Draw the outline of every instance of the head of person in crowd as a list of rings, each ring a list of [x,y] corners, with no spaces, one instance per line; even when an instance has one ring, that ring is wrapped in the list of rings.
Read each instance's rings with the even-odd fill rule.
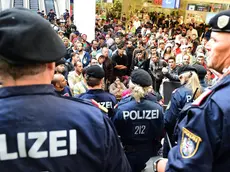
[[[90,62],[90,66],[94,65],[98,65],[98,60],[96,58],[92,58]]]
[[[93,40],[92,43],[92,48],[95,50],[97,50],[98,44],[99,43],[95,40]]]
[[[207,66],[212,69],[220,73],[224,73],[224,69],[229,68],[230,62],[230,35],[229,31],[230,33],[229,11],[223,11],[214,16],[210,21],[209,24],[212,29],[211,37],[207,44],[205,46],[208,52],[207,62]]]
[[[176,62],[175,57],[169,57],[168,62],[169,67],[172,71],[176,66]]]
[[[201,53],[205,54],[206,48],[205,50],[205,46],[201,45],[197,46],[196,50],[196,54]]]
[[[200,84],[199,77],[198,79],[197,71],[193,66],[189,65],[183,65],[185,66],[181,66],[178,70],[178,74],[179,78],[181,84],[186,86],[187,88],[191,89],[193,94],[196,93],[194,97],[194,100],[199,97],[199,96],[202,92],[202,86]]]
[[[79,53],[83,51],[83,43],[79,42],[78,44],[77,42],[77,49]]]
[[[82,34],[82,36],[81,37],[83,42],[87,41],[87,35],[86,34]]]
[[[191,40],[193,40],[193,41],[197,39],[197,35],[196,34],[192,34]]]
[[[109,49],[107,47],[103,47],[102,50],[102,55],[104,56],[105,60],[109,57]]]
[[[102,65],[105,60],[105,58],[103,54],[102,53],[98,53],[96,56],[96,58],[98,62],[99,65]]]
[[[159,61],[159,57],[157,53],[158,52],[153,53],[155,52],[151,53],[151,58],[152,62],[157,63]]]
[[[186,55],[183,55],[182,60],[183,65],[189,65],[190,63],[190,58],[191,58],[188,54],[184,54]]]
[[[105,73],[103,69],[99,66],[98,65],[94,65],[92,66],[91,66],[86,69],[86,73],[85,76],[86,82],[89,87],[89,88],[94,89],[101,89],[103,85],[103,78],[105,77]]]
[[[152,55],[153,53],[153,55],[157,54],[157,47],[155,46],[151,46],[150,49],[150,54]]]
[[[118,50],[116,51],[118,51],[118,55],[121,56],[123,56],[125,49],[124,43],[122,41],[121,43],[117,45]]]
[[[152,79],[149,73],[142,69],[135,69],[131,74],[129,84],[129,88],[131,92],[131,96],[138,102],[142,101],[141,100],[141,98],[143,98],[147,95],[152,91]]]
[[[60,91],[61,91],[67,86],[67,82],[65,78],[62,74],[54,74],[54,76],[51,82],[52,85],[54,86],[55,90]]]
[[[70,54],[70,60],[73,65],[76,63],[74,62],[80,61],[79,53],[78,52],[74,52]]]
[[[64,36],[64,31],[60,30],[58,32],[59,37],[62,39]]]
[[[1,26],[0,29],[0,49],[1,47],[0,56],[0,76],[3,81],[3,86],[12,86],[29,85],[46,84],[50,84],[55,70],[55,62],[59,60],[66,55],[66,48],[61,40],[54,30],[50,27],[50,23],[46,21],[36,14],[33,13],[29,10],[21,8],[19,9],[13,8],[15,9],[8,9],[1,13],[1,22],[6,22],[8,27]],[[43,36],[37,38],[35,42],[31,37],[38,32]],[[22,44],[21,41],[26,42],[26,44]],[[18,16],[12,20],[13,16]],[[12,30],[17,30],[17,32],[12,32]],[[47,46],[50,49],[47,52]],[[10,43],[14,41],[14,45]],[[19,25],[22,26],[19,30]],[[9,49],[9,44],[12,46]]]
[[[148,41],[148,40],[147,36],[143,36],[145,37],[142,37],[142,41],[144,45],[146,45]]]
[[[142,40],[141,40],[137,42],[139,43],[137,44],[139,49],[144,49],[143,45],[144,47],[144,44]]]
[[[207,44],[208,40],[208,38],[207,37],[203,37],[201,41],[201,45],[205,46]]]
[[[130,40],[128,40],[127,43],[127,48],[132,48],[133,46],[133,42]]]
[[[105,44],[105,38],[102,34],[100,37],[99,35],[99,44],[101,45]]]
[[[197,63],[203,66],[205,63],[205,55],[202,53],[198,53],[197,56]]]
[[[120,37],[117,36],[115,39],[115,42],[117,45],[121,43],[121,41],[122,41]]]
[[[183,28],[181,32],[181,34],[184,38],[186,36],[187,32],[186,28]]]
[[[61,59],[55,63],[55,67],[56,65],[55,69],[55,73],[63,74],[63,73],[65,70],[65,60],[63,59]]]
[[[67,37],[65,37],[62,39],[64,44],[66,48],[69,48],[71,46],[70,41]]]
[[[183,54],[187,54],[187,45],[182,45],[180,47],[182,55]]]
[[[74,65],[75,72],[79,75],[81,75],[82,74],[83,66],[82,62],[78,61],[76,61]]]
[[[169,43],[165,45],[165,53],[169,54],[173,51],[172,50],[173,45]]]
[[[144,55],[142,50],[137,50],[136,53],[135,58],[139,61],[145,60],[144,59]]]
[[[193,24],[189,24],[189,30],[192,31],[193,29]]]
[[[164,50],[165,46],[165,44],[164,40],[159,40],[159,48],[162,50]]]
[[[190,54],[192,53],[193,49],[193,44],[191,43],[190,42],[187,46],[187,53]]]

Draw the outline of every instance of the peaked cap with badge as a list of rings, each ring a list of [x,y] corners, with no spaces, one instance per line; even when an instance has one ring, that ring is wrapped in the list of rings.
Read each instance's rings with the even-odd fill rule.
[[[215,32],[230,32],[230,10],[225,10],[227,11],[223,11],[219,13],[212,18],[211,19],[209,22],[209,24],[212,28],[212,31]]]

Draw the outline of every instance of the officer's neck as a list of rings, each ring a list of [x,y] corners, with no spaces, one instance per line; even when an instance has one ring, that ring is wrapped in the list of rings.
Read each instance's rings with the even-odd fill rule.
[[[89,86],[88,85],[88,89],[91,90],[102,89],[102,85],[98,85],[93,87]]]
[[[30,85],[36,85],[51,84],[51,80],[50,76],[47,75],[47,76],[40,74],[36,75],[30,76],[24,76],[19,79],[16,79],[16,80],[11,77],[4,78],[3,81],[3,87],[21,86]]]

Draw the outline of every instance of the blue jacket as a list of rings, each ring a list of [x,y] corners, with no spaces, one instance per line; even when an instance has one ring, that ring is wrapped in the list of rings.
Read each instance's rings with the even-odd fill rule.
[[[152,147],[157,146],[153,144],[163,136],[163,110],[161,106],[156,102],[153,101],[153,99],[149,99],[145,98],[141,99],[140,103],[138,103],[131,97],[127,97],[127,98],[122,101],[122,102],[118,104],[115,115],[113,119],[113,121],[119,135],[120,135],[123,145],[133,145],[148,144],[152,146]]]
[[[230,150],[230,116],[229,118],[230,110],[230,105],[229,107],[230,98],[229,94],[230,90],[230,75],[228,75],[215,85],[209,90],[203,93],[198,99],[193,102],[191,106],[186,109],[184,109],[187,113],[186,117],[183,119],[179,125],[180,133],[178,141],[178,145],[173,148],[170,152],[168,162],[166,169],[167,172],[183,171],[190,172],[198,171],[211,172],[228,172],[230,168],[230,158],[229,154]]]
[[[171,100],[165,112],[164,118],[165,128],[169,135],[170,136],[173,134],[175,126],[177,122],[177,120],[179,120],[181,116],[180,116],[181,114],[180,113],[183,107],[187,104],[191,102],[192,100],[193,95],[192,94],[192,90],[191,90],[184,85],[183,85],[177,89],[172,93]]]
[[[88,90],[87,92],[77,96],[79,97],[77,98],[84,99],[93,99],[99,103],[103,106],[108,109],[108,113],[109,117],[112,117],[114,114],[114,107],[116,104],[117,103],[116,98],[114,95],[104,91],[105,90],[99,89],[90,89],[92,90]]]
[[[109,119],[97,108],[93,106],[89,102],[72,98],[62,97],[57,97],[55,93],[52,85],[36,85],[32,86],[26,86],[8,87],[0,88],[0,142],[1,146],[0,155],[0,171],[35,172],[47,171],[52,172],[100,172],[116,172],[120,171],[125,172],[131,172],[130,167],[121,147],[115,129]]]

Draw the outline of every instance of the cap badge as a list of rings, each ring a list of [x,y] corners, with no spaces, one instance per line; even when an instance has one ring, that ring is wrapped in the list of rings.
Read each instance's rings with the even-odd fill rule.
[[[224,16],[220,16],[218,19],[217,24],[220,29],[221,29],[228,25],[229,21],[229,16],[223,15]]]

